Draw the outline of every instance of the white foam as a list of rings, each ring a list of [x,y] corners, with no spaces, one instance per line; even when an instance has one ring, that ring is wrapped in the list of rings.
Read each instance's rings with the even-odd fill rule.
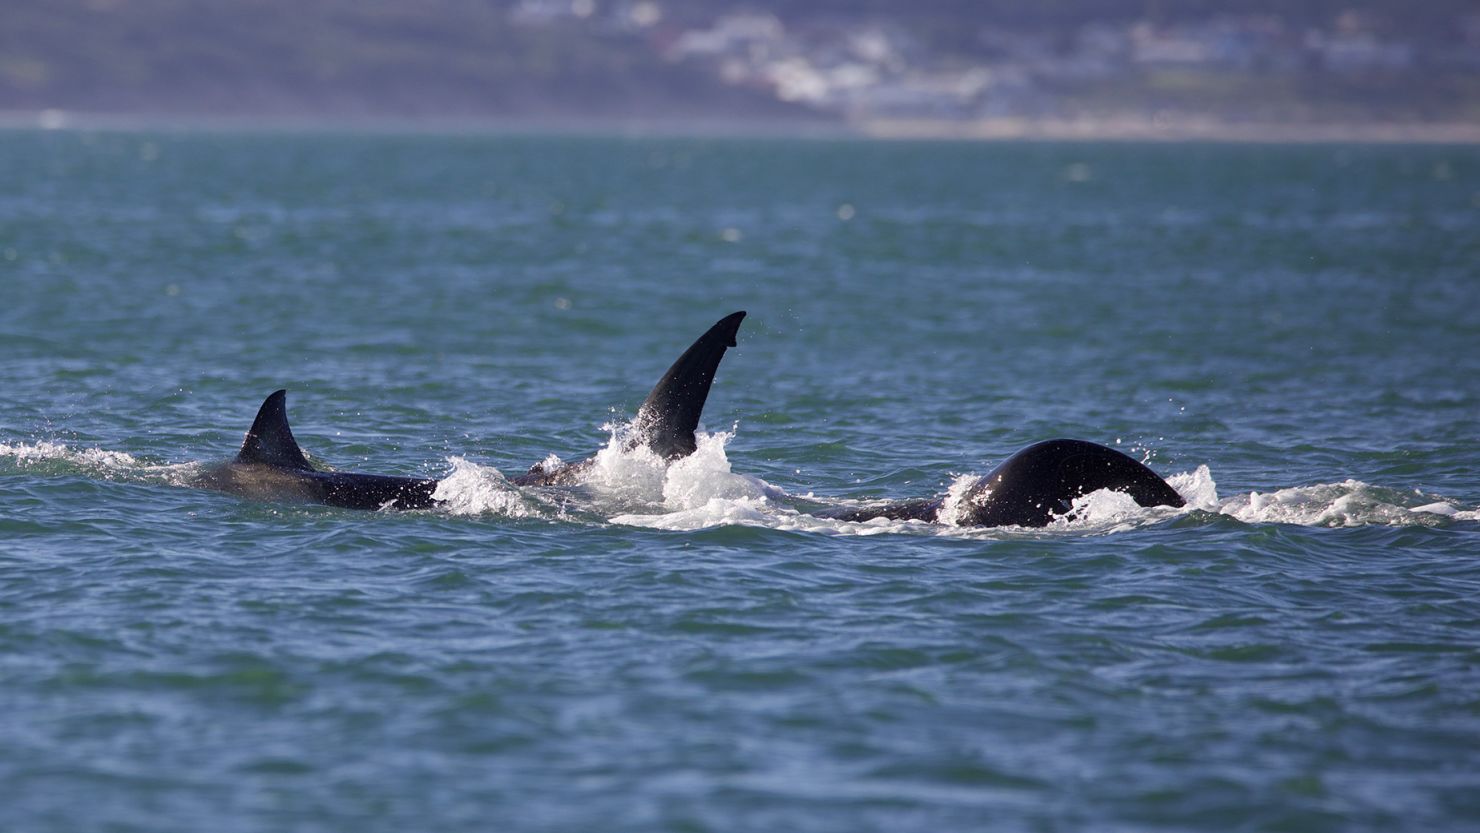
[[[756,500],[745,499],[729,500],[716,498],[700,505],[674,511],[655,514],[632,513],[616,515],[610,519],[613,523],[667,530],[695,530],[727,525],[770,526],[776,510],[765,499]]]
[[[691,529],[757,520],[777,508],[771,502],[785,496],[784,492],[756,477],[734,473],[724,450],[735,432],[696,433],[696,452],[670,464],[644,446],[626,449],[625,431],[617,430],[582,477],[582,484],[590,489],[598,505],[614,513],[613,522],[636,525]]]
[[[0,444],[0,456],[12,456],[19,465],[33,464],[44,461],[59,461],[92,469],[117,471],[142,468],[143,464],[131,455],[124,452],[110,451],[96,448],[72,449],[65,444],[48,441],[41,441],[33,444]]]
[[[454,515],[477,515],[490,514],[513,518],[523,518],[543,515],[538,506],[532,504],[525,494],[510,483],[498,469],[473,463],[461,457],[447,458],[453,469],[452,473],[438,482],[432,498],[442,502],[440,509]]]
[[[1474,520],[1478,512],[1459,510],[1449,504],[1440,502],[1409,508],[1397,504],[1391,491],[1349,478],[1342,482],[1280,489],[1270,493],[1252,492],[1223,501],[1216,511],[1249,523],[1283,523],[1310,526],[1340,526],[1432,524],[1441,516],[1459,520]]]
[[[1342,482],[1279,489],[1269,493],[1251,492],[1220,500],[1215,482],[1207,465],[1200,465],[1195,471],[1171,475],[1166,481],[1188,502],[1186,508],[1140,507],[1126,495],[1104,490],[1081,497],[1070,512],[1052,524],[1050,528],[1083,532],[1117,531],[1160,521],[1196,510],[1221,514],[1249,523],[1279,523],[1305,526],[1430,525],[1444,517],[1456,520],[1475,520],[1480,512],[1460,510],[1446,502],[1433,502],[1415,507],[1404,507],[1394,491],[1351,479]]]
[[[734,472],[724,450],[734,436],[733,432],[696,433],[697,449],[693,454],[668,464],[645,449],[623,450],[620,431],[599,455],[585,482],[599,492],[598,500],[618,497],[643,504],[619,512],[609,517],[612,523],[666,530],[691,531],[726,526],[744,526],[835,535],[873,535],[903,532],[946,534],[955,527],[918,521],[897,521],[881,518],[859,523],[807,514],[784,504],[792,496],[763,479]],[[962,478],[961,493],[977,478],[968,476]]]
[[[663,502],[665,506],[677,509],[686,509],[708,504],[716,500],[737,502],[742,501],[762,501],[784,497],[784,492],[761,479],[753,476],[734,473],[724,449],[734,435],[732,431],[697,435],[697,448],[694,453],[669,465],[663,481]]]
[[[1127,493],[1103,489],[1082,496],[1074,500],[1070,511],[1056,518],[1048,526],[1048,530],[1099,533],[1109,533],[1130,529],[1140,524],[1163,519],[1187,510],[1170,507],[1143,508]]]
[[[951,526],[958,526],[961,514],[962,502],[974,487],[981,481],[982,476],[968,475],[956,475],[947,492],[938,515],[942,523]],[[984,490],[976,497],[979,502],[990,495],[990,490]]]
[[[762,497],[733,499],[713,498],[702,505],[661,514],[633,514],[619,515],[610,519],[613,523],[676,531],[690,531],[725,526],[748,526],[787,531],[799,531],[835,535],[874,535],[912,530],[946,529],[938,525],[914,521],[901,522],[884,519],[856,523],[815,516],[777,505],[771,499]]]
[[[668,464],[644,445],[627,450],[626,429],[612,429],[607,445],[596,454],[591,465],[581,472],[580,482],[591,490],[599,503],[611,507],[636,507],[661,503]]]

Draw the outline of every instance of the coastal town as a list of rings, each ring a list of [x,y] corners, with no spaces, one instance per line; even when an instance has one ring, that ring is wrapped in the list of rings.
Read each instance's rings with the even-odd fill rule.
[[[835,17],[791,23],[768,11],[724,11],[709,19],[675,21],[657,0],[523,0],[510,10],[511,19],[523,27],[582,24],[613,37],[638,37],[665,61],[707,73],[726,85],[752,90],[854,123],[921,120],[937,123],[1006,119],[1074,119],[1140,115],[1156,118],[1193,117],[1252,120],[1361,120],[1395,108],[1407,119],[1480,118],[1480,12],[1456,14],[1447,42],[1417,42],[1394,33],[1375,15],[1348,9],[1321,26],[1304,26],[1273,14],[1222,15],[1167,24],[1143,20],[1087,23],[1068,31],[1008,27],[990,19],[977,20],[947,48],[910,28],[906,18]],[[1385,92],[1414,76],[1458,81],[1454,95],[1386,100]]]
[[[1321,0],[1286,8],[1264,0],[1225,0],[1211,6],[1118,0],[1088,4],[1051,0],[1026,6],[999,0],[919,0],[875,3],[690,0],[397,0],[368,4],[347,0],[255,0],[250,4],[180,4],[167,0],[14,0],[0,35],[0,120],[73,124],[79,119],[241,119],[587,128],[824,131],[893,136],[1397,138],[1480,141],[1480,10],[1461,0],[1434,0],[1412,10],[1393,0]]]

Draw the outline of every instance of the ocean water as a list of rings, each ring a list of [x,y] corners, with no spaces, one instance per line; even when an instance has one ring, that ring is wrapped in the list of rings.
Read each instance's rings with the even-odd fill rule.
[[[406,831],[1479,830],[1480,809],[1480,148],[1443,146],[1023,144],[255,133],[0,132],[0,829],[7,831]],[[1188,509],[1141,509],[1110,492],[1087,497],[1076,515],[1039,531],[816,519],[818,506],[946,494],[1026,444],[1059,435],[1096,440],[1145,460],[1189,499]],[[317,462],[344,470],[447,478],[438,510],[374,513],[244,499],[185,487],[196,467],[231,457],[263,397],[283,386],[297,438]],[[738,308],[750,313],[711,393],[699,453],[671,467],[608,443],[671,360],[713,321]],[[551,455],[574,461],[602,449],[598,464],[577,489],[517,489],[504,479]]]

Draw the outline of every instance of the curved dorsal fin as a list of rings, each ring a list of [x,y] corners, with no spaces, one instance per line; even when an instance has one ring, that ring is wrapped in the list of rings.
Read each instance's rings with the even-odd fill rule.
[[[736,334],[746,312],[738,311],[720,320],[690,346],[672,365],[650,393],[640,408],[634,423],[637,430],[634,445],[645,444],[661,457],[672,459],[692,454],[696,450],[695,432],[717,368],[727,349],[736,345]]]
[[[237,463],[259,463],[285,468],[312,471],[312,467],[304,456],[292,433],[287,420],[285,402],[287,390],[278,390],[266,398],[245,438],[243,444],[236,458]]]

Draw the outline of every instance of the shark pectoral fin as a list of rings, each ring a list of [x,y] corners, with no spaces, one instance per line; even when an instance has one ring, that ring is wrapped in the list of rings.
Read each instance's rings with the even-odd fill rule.
[[[662,458],[673,459],[689,455],[696,450],[695,433],[717,368],[727,348],[736,346],[736,335],[746,312],[738,311],[720,320],[690,346],[671,366],[650,393],[640,408],[634,423],[636,430],[633,446],[646,445]]]
[[[284,468],[307,471],[314,470],[298,446],[287,421],[285,401],[287,390],[278,390],[266,398],[245,438],[243,444],[236,458],[237,463],[258,463]]]

